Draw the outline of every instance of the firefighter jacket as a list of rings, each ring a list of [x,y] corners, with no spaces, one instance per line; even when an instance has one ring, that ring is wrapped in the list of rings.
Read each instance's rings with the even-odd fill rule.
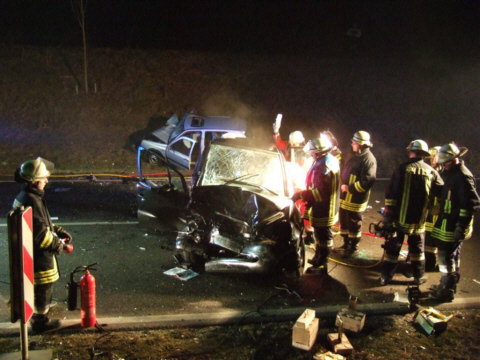
[[[419,234],[425,232],[425,224],[430,196],[439,196],[443,185],[443,181],[438,172],[429,165],[425,163],[421,157],[410,158],[410,159],[398,167],[394,172],[386,191],[385,202],[385,217],[389,221],[399,230],[406,234]]]
[[[480,208],[480,199],[475,186],[475,180],[471,172],[464,165],[463,160],[459,160],[451,169],[442,172],[445,184],[441,194],[440,207],[441,211],[435,224],[431,236],[442,241],[451,242],[464,240],[470,238],[472,234],[474,211]]]
[[[366,210],[372,187],[376,179],[377,162],[373,154],[371,153],[370,148],[365,148],[357,153],[352,152],[351,156],[347,158],[346,163],[342,166],[341,175],[341,184],[345,184],[348,185],[348,191],[340,193],[340,206],[342,209],[354,212],[363,212]]]
[[[34,285],[53,283],[59,279],[59,272],[55,253],[59,252],[61,245],[58,237],[54,232],[54,228],[44,198],[44,191],[32,187],[30,183],[22,184],[22,190],[15,199],[13,207],[15,209],[21,206],[32,207],[33,233],[34,272]]]
[[[306,180],[306,189],[301,194],[301,198],[306,201],[308,210],[306,213],[305,218],[310,221],[313,227],[331,227],[338,221],[339,185],[339,172],[340,168],[338,159],[329,153],[327,155],[317,159],[308,172]]]

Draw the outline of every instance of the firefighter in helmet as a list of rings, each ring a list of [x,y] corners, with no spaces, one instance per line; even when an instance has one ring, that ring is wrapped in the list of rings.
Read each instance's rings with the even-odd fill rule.
[[[313,258],[308,261],[312,266],[307,269],[307,273],[324,275],[328,274],[327,264],[327,260],[333,244],[333,238],[332,227],[338,219],[339,176],[340,168],[338,159],[330,153],[333,147],[331,142],[325,135],[319,138],[311,140],[306,144],[304,150],[313,158],[314,162],[307,175],[306,182],[306,190],[295,193],[292,199],[294,202],[301,198],[306,204],[307,209],[305,214],[305,218],[310,221],[316,246],[315,254]]]
[[[340,216],[340,233],[343,239],[343,245],[335,250],[344,252],[344,257],[349,257],[355,254],[359,243],[361,239],[362,229],[363,213],[367,207],[371,189],[376,179],[377,162],[370,149],[373,145],[370,139],[369,133],[365,131],[357,131],[353,136],[351,143],[352,151],[346,159],[341,171]]]
[[[398,258],[405,236],[407,236],[414,283],[418,285],[425,282],[426,278],[424,277],[425,267],[424,245],[425,227],[425,218],[430,197],[439,195],[442,189],[443,182],[438,172],[429,165],[425,163],[424,158],[429,155],[427,145],[425,141],[418,139],[411,142],[407,148],[409,159],[396,168],[386,189],[385,201],[384,224],[387,229],[393,228],[396,232],[396,236],[389,238],[385,245],[385,256],[382,266],[380,285],[385,286],[392,280],[397,266]]]
[[[33,249],[34,271],[34,312],[31,319],[31,325],[33,333],[39,333],[60,327],[60,320],[53,320],[48,317],[49,310],[56,304],[52,301],[53,285],[59,278],[59,271],[56,256],[63,252],[69,252],[73,249],[70,243],[72,235],[59,226],[53,224],[48,211],[44,197],[44,190],[52,171],[54,167],[53,163],[39,157],[34,160],[25,161],[15,172],[15,181],[21,184],[21,190],[14,200],[13,209],[31,207],[33,219]]]
[[[467,152],[467,148],[460,148],[453,143],[442,145],[436,156],[436,162],[444,167],[443,176],[445,184],[441,194],[440,207],[440,213],[432,231],[432,237],[436,239],[439,251],[439,269],[442,275],[439,285],[432,286],[430,297],[441,302],[452,301],[460,278],[460,253],[463,242],[471,237],[473,228],[473,218],[475,210],[480,209],[480,198],[475,185],[475,178],[460,158]]]

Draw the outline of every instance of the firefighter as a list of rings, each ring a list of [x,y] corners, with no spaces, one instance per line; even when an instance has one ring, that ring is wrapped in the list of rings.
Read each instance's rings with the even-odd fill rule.
[[[431,235],[434,225],[438,217],[440,207],[439,204],[440,198],[435,196],[430,198],[430,204],[429,202],[428,212],[425,225],[425,267],[426,271],[436,271],[438,268],[438,250],[435,239]],[[436,156],[441,146],[436,146],[429,149],[430,156],[428,158],[431,166],[439,172],[441,177],[443,168],[441,164],[436,163]]]
[[[403,163],[394,171],[386,191],[384,219],[385,227],[396,231],[396,236],[389,238],[385,245],[385,256],[382,266],[382,271],[380,279],[380,285],[385,286],[390,282],[394,275],[405,234],[407,237],[414,282],[417,286],[426,281],[424,276],[425,266],[424,245],[425,223],[428,204],[431,196],[438,196],[442,190],[443,182],[437,171],[424,162],[424,158],[429,155],[427,143],[419,139],[411,142],[407,148],[409,160]]]
[[[362,229],[363,213],[366,209],[370,195],[370,191],[376,179],[377,162],[370,149],[373,145],[370,139],[369,133],[364,131],[357,131],[354,135],[351,142],[352,151],[347,158],[341,170],[340,205],[340,233],[343,239],[343,245],[336,250],[344,253],[345,258],[355,255],[358,251],[358,245],[361,239]]]
[[[72,235],[60,227],[53,224],[48,211],[44,197],[44,188],[48,183],[48,179],[54,166],[51,162],[41,158],[25,161],[15,173],[15,181],[21,184],[21,190],[14,200],[13,209],[21,207],[31,207],[33,216],[33,249],[34,271],[34,312],[30,322],[33,333],[39,333],[60,327],[60,320],[53,320],[48,317],[49,310],[56,303],[52,303],[53,285],[59,278],[59,271],[56,256],[64,251],[69,253],[72,248],[69,243],[72,239]]]
[[[339,174],[340,168],[338,159],[333,156],[330,152],[333,146],[330,140],[325,136],[321,136],[320,138],[311,140],[307,143],[304,149],[315,160],[307,175],[306,182],[306,190],[295,193],[292,199],[294,202],[301,198],[306,204],[307,209],[305,214],[305,218],[310,221],[316,246],[315,254],[313,258],[307,261],[312,265],[306,271],[307,273],[324,275],[328,274],[327,261],[330,251],[333,246],[333,238],[332,227],[338,219],[339,181]]]
[[[431,298],[443,302],[448,302],[453,300],[460,277],[460,253],[463,242],[471,237],[473,228],[473,219],[474,211],[480,208],[480,199],[475,186],[475,178],[460,158],[467,152],[467,148],[459,148],[453,143],[442,145],[435,160],[444,167],[443,176],[445,184],[441,194],[440,213],[432,232],[432,237],[436,239],[439,250],[439,269],[442,275],[439,285],[432,286]]]

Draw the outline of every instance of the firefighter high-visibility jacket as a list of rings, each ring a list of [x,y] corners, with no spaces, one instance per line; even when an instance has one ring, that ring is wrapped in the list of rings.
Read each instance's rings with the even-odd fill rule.
[[[341,170],[341,184],[345,184],[348,185],[348,191],[340,193],[340,207],[343,209],[354,212],[364,212],[366,209],[370,195],[370,191],[376,179],[377,162],[373,154],[371,153],[370,148],[366,148],[357,153],[352,153],[347,159]]]
[[[389,219],[397,229],[406,234],[418,234],[425,231],[425,224],[429,200],[431,196],[439,196],[443,186],[443,181],[438,172],[429,165],[425,163],[421,157],[410,158],[410,159],[398,167],[394,172],[386,191],[385,202],[385,217]]]
[[[54,232],[54,228],[44,198],[44,191],[37,189],[27,183],[22,185],[22,190],[17,196],[12,207],[15,209],[21,206],[32,207],[33,233],[34,272],[34,285],[53,283],[59,279],[59,273],[57,261],[55,255],[58,251],[61,245],[58,237]]]
[[[305,215],[305,218],[310,221],[313,227],[329,227],[334,225],[338,220],[339,198],[339,186],[340,168],[338,158],[329,153],[318,160],[312,166],[307,174],[306,183],[306,189],[301,194],[301,198],[306,201],[308,210]]]
[[[452,242],[464,240],[470,238],[472,234],[473,226],[474,211],[480,208],[480,199],[475,187],[475,180],[471,172],[464,165],[463,160],[459,160],[458,164],[454,164],[452,168],[448,170],[445,169],[442,174],[445,184],[442,191],[440,203],[441,211],[432,231],[432,237],[436,238],[442,241]]]

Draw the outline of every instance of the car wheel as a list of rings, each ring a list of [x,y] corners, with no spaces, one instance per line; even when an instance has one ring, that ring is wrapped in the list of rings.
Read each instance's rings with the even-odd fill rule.
[[[153,152],[149,152],[147,156],[147,159],[150,164],[159,165],[160,165],[161,161],[159,155]]]
[[[286,281],[295,281],[299,279],[302,275],[304,271],[306,256],[304,237],[303,232],[297,240],[297,245],[294,252],[292,251],[286,261],[284,268],[282,272],[284,277]]]

